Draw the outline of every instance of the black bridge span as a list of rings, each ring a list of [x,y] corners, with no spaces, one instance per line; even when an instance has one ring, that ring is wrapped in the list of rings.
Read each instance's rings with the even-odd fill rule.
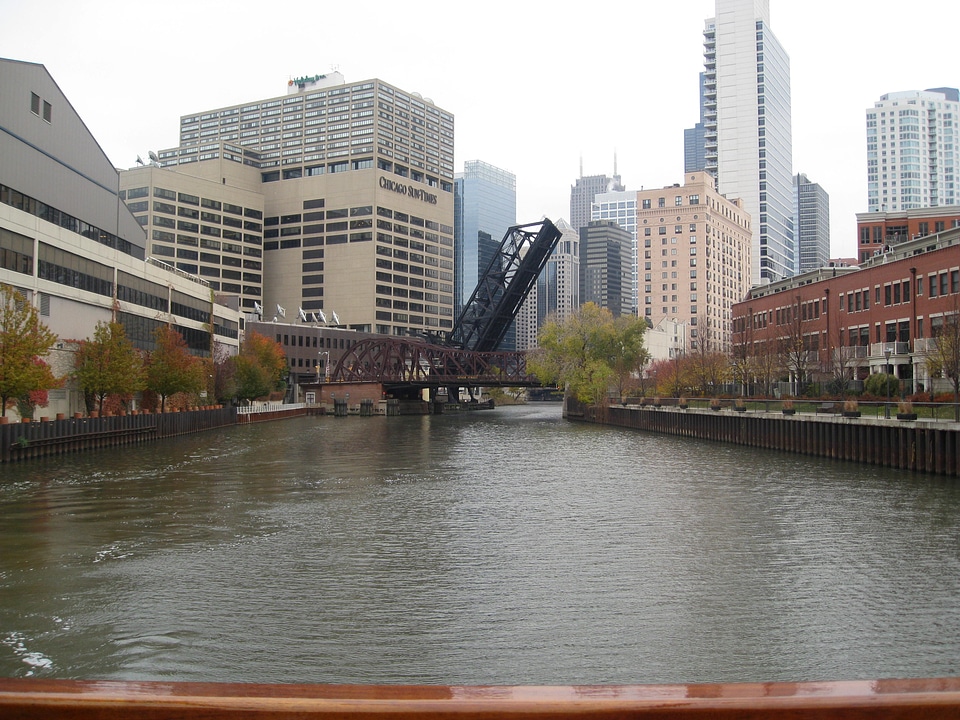
[[[330,378],[331,383],[381,383],[385,391],[402,393],[428,388],[540,386],[539,381],[527,373],[524,352],[498,350],[511,324],[545,266],[562,233],[548,218],[538,222],[509,228],[451,331],[423,339],[404,337],[383,336],[358,342],[337,363]]]

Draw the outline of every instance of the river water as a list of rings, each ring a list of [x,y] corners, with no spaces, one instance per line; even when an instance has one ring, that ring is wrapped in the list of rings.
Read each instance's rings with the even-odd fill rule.
[[[960,487],[954,480],[563,421],[557,404],[541,404],[454,415],[393,418],[304,418],[233,428],[125,449],[94,452],[0,468],[0,676],[146,680],[352,683],[546,684],[808,680],[957,675],[960,671]]]

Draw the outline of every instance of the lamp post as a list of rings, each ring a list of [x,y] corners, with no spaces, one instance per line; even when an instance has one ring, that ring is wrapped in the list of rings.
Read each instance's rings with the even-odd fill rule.
[[[885,419],[890,419],[890,414],[889,404],[890,402],[890,390],[889,377],[885,377],[886,390]],[[891,351],[889,347],[885,347],[885,354],[886,361],[885,370],[885,374],[889,376],[891,373],[889,372],[890,368],[890,363]]]
[[[324,380],[325,383],[329,378],[329,351],[320,351],[318,354],[319,357],[323,357],[324,358],[323,362]],[[318,384],[320,381],[320,374],[318,368]]]

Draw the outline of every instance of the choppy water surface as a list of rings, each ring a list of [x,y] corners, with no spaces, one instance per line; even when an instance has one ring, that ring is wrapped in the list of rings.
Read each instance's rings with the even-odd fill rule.
[[[960,672],[960,488],[955,481],[689,440],[566,423],[556,405],[534,405],[468,414],[409,418],[304,418],[206,433],[185,439],[0,468],[0,676],[226,681],[354,683],[539,684],[801,680],[954,675]]]

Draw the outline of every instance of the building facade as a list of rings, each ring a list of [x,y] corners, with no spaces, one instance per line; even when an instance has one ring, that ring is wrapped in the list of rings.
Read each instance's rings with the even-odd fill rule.
[[[930,90],[897,92],[883,95],[866,113],[868,193],[868,212],[896,212],[928,207],[957,205],[960,199],[955,177],[960,167],[960,91],[954,88],[935,88]]]
[[[789,58],[770,28],[769,0],[716,0],[716,16],[705,23],[704,38],[705,77],[704,82],[705,168],[715,177],[720,194],[743,200],[745,210],[753,222],[752,282],[756,285],[792,275],[797,264],[793,224],[792,138]]]
[[[884,255],[902,242],[960,227],[960,206],[955,205],[891,212],[857,213],[858,237],[858,263],[865,263],[872,257]]]
[[[117,320],[138,349],[153,350],[155,329],[163,325],[174,326],[197,356],[209,356],[218,345],[227,353],[236,353],[242,329],[239,311],[216,302],[210,285],[197,275],[179,271],[171,264],[147,258],[147,242],[143,229],[124,203],[118,174],[46,69],[38,64],[0,59],[0,186],[0,281],[17,289],[38,309],[42,322],[62,339],[47,358],[56,375],[64,377],[72,370],[76,342],[93,336],[97,323]],[[86,408],[81,392],[68,383],[64,388],[50,391],[50,406],[43,414],[80,412]]]
[[[750,357],[786,357],[783,369],[792,379],[825,381],[864,379],[869,373],[888,372],[902,379],[904,393],[932,389],[927,363],[935,338],[947,318],[960,312],[960,227],[903,243],[883,255],[869,258],[857,268],[823,268],[769,285],[753,288],[745,299],[734,307],[734,350]]]
[[[703,171],[706,167],[706,133],[704,121],[705,107],[704,87],[705,83],[705,73],[701,72],[699,78],[700,102],[700,118],[693,128],[684,129],[684,173]]]
[[[590,302],[607,309],[616,317],[636,313],[632,301],[632,236],[613,220],[597,220],[580,229],[580,299],[583,304]]]
[[[291,79],[285,95],[189,114],[180,118],[180,146],[158,152],[158,164],[165,170],[196,176],[262,193],[262,307],[265,318],[288,313],[323,314],[354,330],[399,335],[452,329],[454,314],[454,117],[417,93],[406,92],[378,79],[347,83],[339,73]],[[251,186],[244,167],[255,171]],[[245,209],[255,204],[229,201]],[[241,248],[255,245],[243,237]],[[243,297],[249,309],[253,293]],[[216,223],[207,226],[215,233]]]
[[[630,233],[632,238],[631,255],[631,300],[633,307],[637,307],[638,291],[637,242],[637,192],[623,191],[612,191],[597,194],[592,205],[591,220],[611,220]]]
[[[597,195],[602,193],[613,192],[620,192],[625,190],[620,177],[617,173],[615,160],[613,177],[601,175],[584,176],[581,168],[580,176],[571,188],[569,225],[578,232],[592,220],[592,206]]]
[[[475,290],[482,274],[495,256],[508,229],[517,224],[516,209],[516,178],[513,173],[479,160],[465,162],[464,171],[455,175],[455,218],[454,222],[456,270],[456,315],[460,312]]]
[[[644,190],[637,193],[639,225],[638,236],[641,268],[640,313],[655,328],[665,319],[684,325],[688,332],[686,347],[693,350],[706,341],[712,350],[725,351],[729,349],[732,329],[732,306],[749,291],[752,244],[751,219],[740,200],[729,200],[719,194],[709,172],[687,173],[684,186],[677,184],[654,190]]]
[[[795,271],[799,273],[827,266],[830,259],[830,229],[829,196],[819,184],[810,181],[805,174],[800,173],[794,176],[794,226],[798,266]]]

